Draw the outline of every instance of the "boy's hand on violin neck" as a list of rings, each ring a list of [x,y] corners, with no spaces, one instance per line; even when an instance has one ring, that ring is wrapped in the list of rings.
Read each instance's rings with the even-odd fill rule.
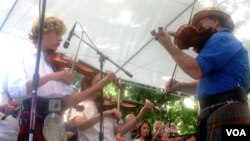
[[[74,79],[72,74],[66,70],[63,70],[61,71],[53,73],[55,74],[55,79],[53,80],[57,81],[62,82],[66,84],[72,84]]]

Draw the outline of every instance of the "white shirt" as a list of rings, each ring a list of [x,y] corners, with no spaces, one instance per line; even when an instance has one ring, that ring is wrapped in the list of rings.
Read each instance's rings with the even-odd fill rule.
[[[7,83],[8,77],[8,70],[10,63],[9,61],[3,62],[5,61],[1,61],[0,64],[0,105],[2,101],[3,104],[4,103],[8,103],[9,99],[8,94],[9,96],[8,87],[8,81]],[[11,57],[9,58],[0,58],[1,59],[7,59],[7,60],[11,59]]]
[[[19,132],[19,125],[18,118],[13,118],[11,115],[6,118],[7,119],[2,120],[0,119],[0,141],[17,141],[18,136]],[[0,86],[0,105],[3,105],[7,103],[8,102],[8,98],[1,88]],[[0,112],[0,117],[1,119],[5,114]]]
[[[18,118],[13,118],[12,116],[8,116],[6,119],[2,120],[0,120],[0,141],[17,141],[18,136],[19,132],[19,127]],[[0,63],[0,100],[0,105],[4,105],[4,104],[8,103],[9,99],[8,95],[8,84],[7,82],[8,78],[7,76],[9,63],[8,60],[12,57],[8,56],[9,58],[0,58],[3,59],[7,59],[4,61],[2,60]],[[5,114],[0,112],[0,118],[2,118]]]
[[[17,139],[19,132],[19,124],[17,119],[12,117],[13,116],[9,116],[4,120],[0,120],[0,141],[17,141]],[[0,119],[4,114],[0,112]]]
[[[90,118],[98,114],[98,111],[94,102],[90,100],[86,100],[82,102],[79,104],[84,106],[84,110],[82,111],[76,111],[74,108],[72,111],[71,119],[76,116],[81,116],[86,118]],[[81,141],[99,141],[100,123],[100,121],[93,126],[85,130],[78,130],[78,140]],[[107,117],[104,117],[103,123],[103,127],[104,133],[103,132],[104,137],[103,141],[116,141],[115,133],[114,133],[116,125],[117,127],[116,121],[115,119]]]
[[[12,116],[8,116],[6,119],[2,120],[0,119],[0,141],[17,141],[18,136],[19,132],[20,128],[19,130],[19,125],[18,118],[13,118]],[[0,105],[4,105],[6,102],[7,101],[5,95],[4,97],[4,93],[0,92]],[[4,113],[0,112],[0,118],[1,118],[5,115]]]
[[[31,49],[26,49],[18,55],[17,56],[11,63],[10,68],[8,74],[8,89],[11,96],[15,99],[19,101],[19,100],[23,100],[31,97],[31,94],[27,94],[26,82],[33,79],[33,76],[35,72],[37,53],[37,49],[33,48]],[[37,93],[38,96],[46,98],[51,98],[62,97],[66,95],[70,95],[74,92],[73,91],[72,87],[61,82],[53,81],[49,81],[43,85],[38,88]],[[39,70],[39,75],[42,76],[49,73],[52,73],[53,71],[52,67],[45,60],[44,54],[42,53],[41,52]]]

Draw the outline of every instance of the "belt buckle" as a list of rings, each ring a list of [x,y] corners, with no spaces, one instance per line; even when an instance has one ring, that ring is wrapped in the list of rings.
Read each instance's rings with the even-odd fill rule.
[[[62,111],[62,101],[59,97],[58,99],[49,99],[49,112],[58,112]]]
[[[236,102],[232,99],[226,101],[227,104],[232,104],[230,103]]]

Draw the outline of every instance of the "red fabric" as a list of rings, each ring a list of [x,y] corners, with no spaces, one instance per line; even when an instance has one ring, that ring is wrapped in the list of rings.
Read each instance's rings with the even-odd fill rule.
[[[29,129],[30,131],[29,127],[30,117],[30,112],[22,112],[20,116],[20,122],[21,120],[20,126],[20,130],[18,138],[18,141],[28,141],[29,139]],[[45,141],[44,137],[43,136],[42,130],[43,126],[43,122],[46,115],[45,115],[41,117],[36,117],[36,119],[34,131],[35,131],[33,135],[33,140],[36,141]]]
[[[33,141],[45,141],[42,131],[44,123],[44,120],[46,117],[50,112],[48,111],[49,103],[49,99],[40,97],[37,97],[37,100],[36,119],[34,131],[33,137]],[[29,134],[30,128],[29,130],[30,118],[30,112],[31,99],[27,99],[23,102],[23,106],[24,108],[22,112],[21,111],[20,120],[20,130],[18,138],[18,141],[28,141],[29,139]],[[58,113],[59,114],[63,113],[62,112],[62,111]]]

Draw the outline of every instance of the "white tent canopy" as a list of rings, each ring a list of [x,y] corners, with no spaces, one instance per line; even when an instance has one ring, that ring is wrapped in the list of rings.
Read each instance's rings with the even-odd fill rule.
[[[159,88],[163,88],[165,79],[170,78],[174,69],[175,63],[170,56],[158,42],[154,40],[151,31],[159,27],[167,26],[170,31],[176,31],[182,25],[188,23],[191,13],[193,0],[47,0],[46,5],[46,13],[51,13],[58,16],[64,20],[68,28],[67,32],[64,37],[64,42],[70,30],[76,21],[77,23],[75,32],[79,37],[83,32],[83,40],[93,46],[92,41],[99,50],[117,64],[121,66],[126,63],[123,68],[132,74],[132,78],[127,76],[123,71],[119,71],[116,75],[120,78],[140,84]],[[3,48],[7,48],[12,45],[16,47],[10,49],[26,47],[29,43],[28,36],[30,25],[34,18],[39,15],[39,0],[0,0],[0,37],[1,53]],[[235,32],[238,38],[242,40],[247,49],[250,51],[250,39],[249,35],[250,27],[250,0],[200,0],[195,3],[194,8],[194,13],[204,7],[216,5],[230,14],[235,22],[236,28]],[[80,50],[77,58],[97,68],[100,68],[99,55],[90,47],[82,41],[80,45]],[[75,56],[80,40],[74,36],[71,40],[69,48],[63,49],[63,41],[59,49],[60,51],[73,58]],[[182,81],[188,81],[192,79],[179,69],[176,74],[176,79]],[[106,60],[104,64],[104,70],[108,69],[116,71],[117,67]],[[189,54],[195,56],[191,51],[185,51]],[[134,56],[130,61],[127,60]],[[91,42],[87,37],[91,38]]]

